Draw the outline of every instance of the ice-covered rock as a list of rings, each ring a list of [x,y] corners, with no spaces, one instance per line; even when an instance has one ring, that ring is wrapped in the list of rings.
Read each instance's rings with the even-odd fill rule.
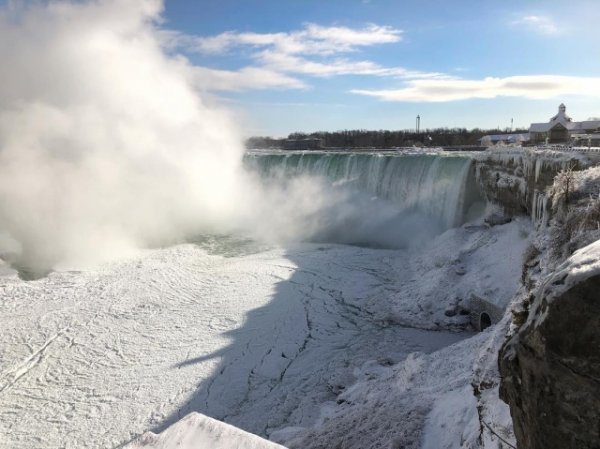
[[[526,449],[573,448],[600,448],[600,430],[598,416],[600,405],[600,300],[600,241],[596,241],[575,253],[544,280],[536,292],[527,321],[502,349],[500,357],[500,370],[503,378],[501,389],[502,398],[510,404],[518,447]]]
[[[476,157],[476,175],[484,196],[489,202],[499,206],[507,216],[527,214],[535,218],[540,214],[538,201],[540,195],[548,186],[552,185],[555,175],[566,168],[578,169],[590,164],[586,157],[578,153],[570,153],[557,151],[519,148],[499,149],[485,151]]]
[[[484,220],[485,222],[491,226],[495,226],[504,224],[508,223],[513,219],[510,217],[502,214],[494,213],[487,216]]]

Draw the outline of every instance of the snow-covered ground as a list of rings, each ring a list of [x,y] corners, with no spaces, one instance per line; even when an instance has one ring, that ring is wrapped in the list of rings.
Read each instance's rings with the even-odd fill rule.
[[[488,228],[484,225],[469,225],[452,229],[439,236],[421,252],[412,256],[408,282],[401,281],[395,290],[392,313],[397,322],[408,325],[417,325],[422,328],[432,328],[460,326],[464,324],[466,317],[459,314],[461,310],[470,308],[471,299],[475,296],[503,309],[508,305],[517,291],[522,268],[522,256],[531,239],[532,228],[529,220],[523,217],[517,219],[506,225]]]
[[[129,449],[200,449],[204,448],[217,449],[283,449],[283,446],[274,443],[230,425],[198,413],[194,411],[158,435],[149,431],[125,447]]]
[[[93,271],[53,273],[38,281],[24,282],[5,266],[0,274],[0,448],[102,448],[119,446],[150,430],[158,434],[193,410],[295,447],[326,447],[326,441],[337,436],[371,435],[353,447],[383,447],[377,444],[404,441],[407,447],[435,447],[441,418],[460,401],[452,420],[462,422],[447,439],[477,431],[473,427],[474,399],[469,387],[473,358],[485,337],[469,338],[472,334],[444,331],[459,327],[458,317],[443,314],[474,288],[502,301],[517,289],[522,249],[530,228],[522,221],[488,229],[481,226],[459,228],[443,234],[421,253],[326,244],[308,244],[219,255],[207,253],[206,246],[189,244],[146,252],[133,259],[111,264]],[[487,263],[491,254],[498,254],[493,264]]]

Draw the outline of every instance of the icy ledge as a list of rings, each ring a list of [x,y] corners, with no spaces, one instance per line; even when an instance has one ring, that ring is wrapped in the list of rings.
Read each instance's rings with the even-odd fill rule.
[[[230,425],[198,413],[193,412],[171,426],[160,434],[155,434],[151,432],[147,432],[131,443],[127,445],[122,449],[170,449],[174,448],[181,449],[284,449],[283,446],[270,442],[253,434],[249,433]]]
[[[593,276],[600,274],[600,239],[591,244],[578,250],[568,259],[560,265],[551,279],[550,284],[553,288],[547,300],[553,301],[567,290]]]

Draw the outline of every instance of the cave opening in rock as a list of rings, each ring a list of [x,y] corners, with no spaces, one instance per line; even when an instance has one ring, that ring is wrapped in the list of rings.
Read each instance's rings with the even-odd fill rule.
[[[482,331],[491,326],[492,322],[490,317],[488,313],[483,312],[480,316],[480,325],[479,327],[481,331]]]

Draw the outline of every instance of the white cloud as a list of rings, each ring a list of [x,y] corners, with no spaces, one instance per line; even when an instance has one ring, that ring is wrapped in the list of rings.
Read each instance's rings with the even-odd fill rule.
[[[512,22],[513,25],[524,27],[535,31],[545,35],[553,35],[560,34],[560,30],[552,18],[545,16],[533,15],[529,15],[518,19]]]
[[[237,91],[255,89],[304,89],[308,87],[303,81],[268,69],[255,67],[246,67],[236,71],[220,70],[212,69],[204,67],[194,67],[193,74],[194,84],[202,90],[215,91]]]
[[[232,71],[205,69],[201,71],[207,86],[214,84],[221,90],[280,87],[281,88],[301,88],[306,87],[303,82],[285,74],[292,74],[325,77],[344,75],[393,76],[407,79],[417,77],[436,77],[444,75],[437,73],[429,74],[413,71],[400,67],[385,67],[368,60],[354,60],[340,55],[356,52],[365,47],[382,44],[399,42],[402,38],[402,31],[391,27],[372,24],[356,29],[340,26],[324,26],[308,23],[302,29],[288,32],[269,33],[239,32],[229,31],[214,36],[202,37],[187,35],[175,31],[165,30],[161,32],[161,41],[166,48],[184,48],[190,51],[205,54],[223,54],[234,50],[247,51],[246,56],[255,61],[254,65],[238,71]]]
[[[388,26],[382,26],[370,24],[361,29],[355,29],[339,26],[325,27],[310,23],[305,25],[303,29],[297,31],[273,33],[257,33],[249,32],[243,33],[228,31],[215,36],[203,37],[190,36],[174,33],[170,34],[172,38],[178,40],[178,44],[201,53],[222,53],[236,47],[247,46],[258,48],[268,47],[285,54],[326,55],[335,53],[356,51],[359,47],[398,42],[402,39],[402,31]]]
[[[387,76],[397,77],[405,79],[418,78],[447,78],[447,75],[438,72],[430,73],[409,70],[401,67],[384,67],[372,61],[366,60],[351,60],[347,58],[338,58],[317,61],[298,56],[275,51],[266,50],[257,54],[255,58],[264,66],[276,71],[316,76],[321,77],[328,77],[342,75],[354,75]]]
[[[266,66],[278,71],[328,77],[327,76],[351,74],[374,75],[379,75],[385,70],[376,63],[369,61],[353,61],[343,58],[338,58],[332,61],[326,63],[310,60],[297,56],[279,52],[265,51],[258,54],[258,59]]]
[[[594,77],[581,77],[546,75],[532,76],[516,76],[501,78],[488,77],[481,80],[449,79],[419,79],[408,81],[405,87],[399,89],[381,90],[371,90],[355,89],[350,92],[357,94],[371,96],[387,101],[410,102],[445,102],[478,98],[489,99],[501,96],[520,97],[534,99],[544,99],[569,94],[577,94],[600,97],[600,78]]]
[[[228,31],[214,36],[202,37],[183,34],[176,31],[162,30],[160,35],[163,46],[171,49],[184,48],[189,51],[205,54],[223,54],[233,51],[245,52],[245,56],[254,61],[253,65],[236,71],[198,68],[196,76],[200,85],[206,90],[237,90],[277,88],[286,89],[299,89],[308,87],[303,81],[290,75],[321,77],[329,77],[347,75],[394,77],[406,80],[413,79],[449,79],[448,75],[440,73],[427,73],[411,70],[401,67],[386,67],[369,60],[351,58],[347,56],[369,46],[400,42],[402,38],[402,31],[391,27],[372,24],[356,29],[340,26],[324,26],[308,23],[302,29],[288,32],[266,33],[243,32]]]

